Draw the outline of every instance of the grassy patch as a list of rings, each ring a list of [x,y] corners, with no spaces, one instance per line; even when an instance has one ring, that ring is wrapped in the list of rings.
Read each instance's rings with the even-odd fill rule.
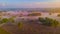
[[[10,33],[1,28],[0,29],[0,34],[10,34]]]

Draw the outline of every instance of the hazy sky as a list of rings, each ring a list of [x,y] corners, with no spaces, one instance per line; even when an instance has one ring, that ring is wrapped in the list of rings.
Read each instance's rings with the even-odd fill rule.
[[[55,7],[60,7],[60,0],[0,0],[0,8],[50,8],[52,7],[57,8]]]

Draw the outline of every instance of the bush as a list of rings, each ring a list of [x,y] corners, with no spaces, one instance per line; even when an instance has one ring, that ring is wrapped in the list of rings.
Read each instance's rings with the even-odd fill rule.
[[[20,22],[17,24],[19,28],[20,30],[23,26],[23,24],[24,23]]]
[[[47,18],[39,18],[39,21],[42,22],[43,25],[52,26],[56,26],[60,23],[59,22],[53,19],[49,18],[45,17]]]
[[[28,16],[41,16],[41,13],[30,13],[32,14],[28,14]]]
[[[60,17],[60,14],[56,15],[59,17]]]
[[[9,18],[9,22],[10,22],[14,23],[14,21],[15,23],[14,18]]]
[[[52,15],[52,13],[49,13],[49,15]]]
[[[40,17],[39,20],[41,22],[45,22],[45,19]]]
[[[7,18],[3,18],[1,21],[1,23],[7,23],[8,21],[8,19]]]

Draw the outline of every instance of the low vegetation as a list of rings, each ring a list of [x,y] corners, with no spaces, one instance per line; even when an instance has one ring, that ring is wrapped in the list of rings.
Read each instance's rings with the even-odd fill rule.
[[[8,19],[9,21],[10,22],[14,23],[15,22],[13,17],[12,17]]]
[[[49,13],[49,15],[52,15],[52,13]]]
[[[32,14],[28,14],[28,16],[41,16],[41,13],[30,13]]]
[[[56,15],[59,17],[60,17],[60,14]]]
[[[0,34],[10,34],[10,33],[1,28],[0,29]]]
[[[43,25],[52,26],[56,26],[60,23],[58,21],[50,18],[45,17],[47,18],[41,18],[40,16],[39,21],[42,22]]]
[[[13,18],[2,18],[4,19],[0,19],[0,24],[4,23],[8,23],[9,22],[14,23],[15,22]]]
[[[7,18],[3,18],[1,21],[1,23],[7,23],[8,21],[8,19]]]
[[[23,24],[24,23],[20,22],[17,24],[19,28],[20,30],[23,26]]]

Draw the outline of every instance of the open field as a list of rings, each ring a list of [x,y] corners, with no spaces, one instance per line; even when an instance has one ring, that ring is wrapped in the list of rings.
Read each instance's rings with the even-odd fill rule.
[[[30,23],[28,22],[24,23],[26,22],[22,23],[22,27],[19,28],[17,25],[11,24],[4,24],[2,27],[2,28],[12,34],[60,34],[60,27],[55,27],[57,28],[53,27],[45,26],[35,22]]]
[[[29,13],[30,12],[19,12],[21,13],[17,12],[3,12],[0,16],[0,20],[3,20],[2,21],[2,24],[1,22],[1,21],[0,21],[1,25],[0,23],[0,27],[6,31],[11,34],[60,34],[60,25],[56,27],[46,26],[41,24],[41,22],[39,22],[38,18],[41,17],[46,18],[44,17],[48,17],[54,19],[56,19],[60,24],[60,17],[56,16],[60,13],[52,13],[52,15],[48,15],[50,14],[47,12],[37,12],[38,13],[36,17],[35,14],[36,16],[36,12],[34,12],[33,11],[34,15],[30,13],[32,12]],[[42,14],[39,14],[40,13]],[[28,15],[29,15],[29,16],[28,17]]]

